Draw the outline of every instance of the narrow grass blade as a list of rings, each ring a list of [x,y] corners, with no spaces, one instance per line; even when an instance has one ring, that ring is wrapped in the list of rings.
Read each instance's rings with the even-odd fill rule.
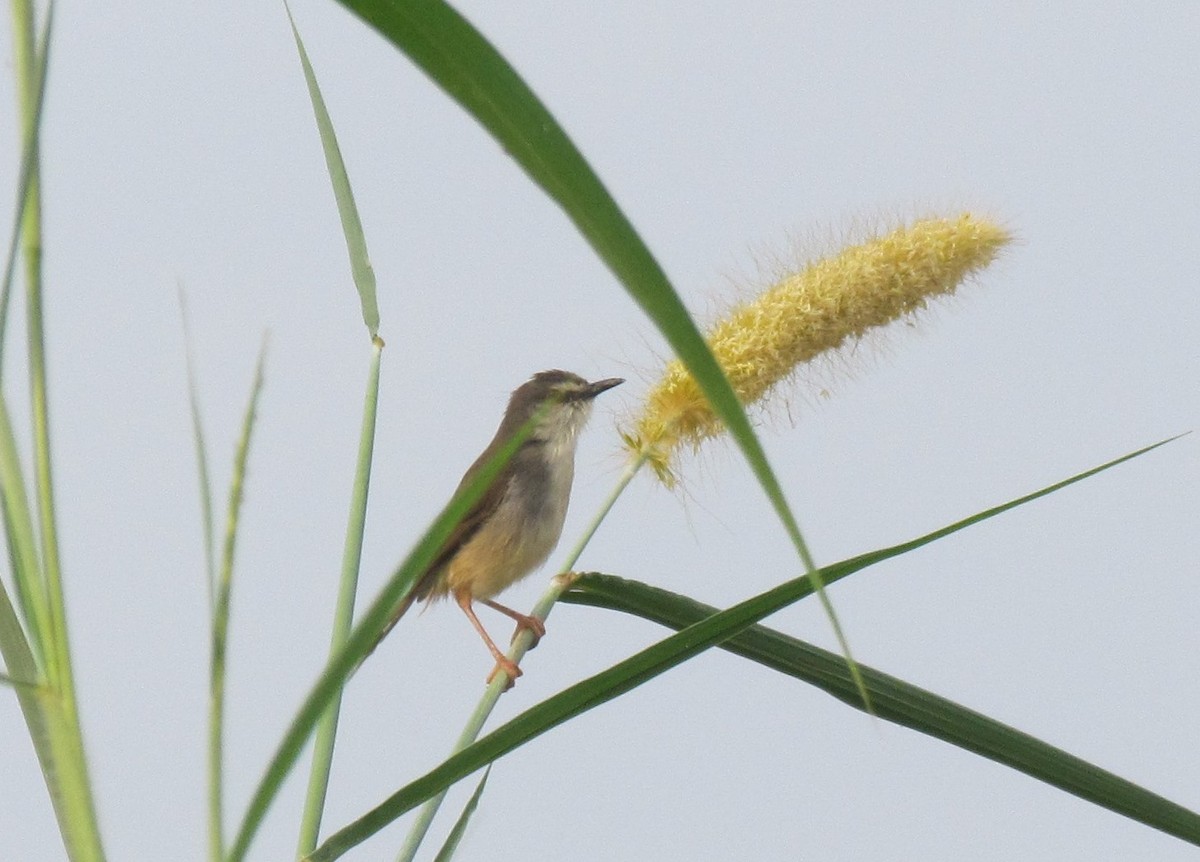
[[[26,270],[27,332],[28,368],[34,443],[34,495],[41,546],[43,583],[48,597],[51,641],[47,643],[46,664],[50,678],[63,697],[65,710],[73,715],[75,709],[58,550],[50,454],[47,380],[45,358],[41,270],[42,251],[39,177],[38,128],[45,89],[54,6],[49,5],[40,59],[26,53],[32,46],[33,8],[31,3],[15,2],[13,11],[19,18],[17,42],[21,77],[21,96],[29,172],[26,191],[21,200],[22,215],[20,229]]]
[[[251,798],[234,843],[226,856],[227,862],[239,862],[243,860],[268,808],[322,714],[341,690],[353,670],[370,651],[393,611],[411,588],[418,576],[425,571],[458,523],[481,496],[530,433],[541,416],[539,412],[496,455],[470,484],[456,493],[387,582],[353,629],[343,647],[331,657],[290,724]]]
[[[40,244],[40,195],[38,173],[41,122],[44,104],[55,5],[50,3],[40,45],[35,47],[33,36],[35,12],[32,3],[17,1],[13,5],[16,60],[20,81],[18,97],[21,103],[24,143],[18,177],[16,205],[0,300],[0,379],[2,375],[8,310],[21,239]],[[36,548],[37,540],[29,515],[30,508],[6,406],[3,413],[6,482],[5,505],[14,505],[15,528],[21,532],[15,536],[9,528],[9,546],[17,595],[26,624],[31,627],[32,643],[40,665],[44,666],[47,650],[52,640],[52,625],[43,572]],[[29,264],[40,272],[40,256]],[[6,510],[6,528],[10,526]]]
[[[46,21],[39,45],[34,41],[36,15],[33,0],[13,0],[12,7],[15,63],[23,152],[17,202],[19,243],[25,268],[28,371],[33,423],[34,492],[42,557],[37,571],[38,607],[44,600],[45,618],[29,622],[49,696],[36,698],[40,719],[32,718],[30,692],[21,692],[22,705],[55,810],[65,849],[72,862],[104,858],[82,740],[70,659],[65,608],[61,584],[51,476],[42,297],[42,243],[39,168],[39,129],[44,99],[55,8],[53,0],[47,4]],[[10,249],[0,300],[0,355],[5,335],[15,257]],[[17,533],[11,513],[4,511],[5,525],[10,539]],[[12,667],[22,679],[40,675]],[[35,577],[33,570],[26,568],[22,576]],[[18,567],[12,547],[9,558]]]
[[[289,5],[284,2],[307,85],[341,221],[354,281],[358,290],[363,317],[373,342],[373,354],[360,438],[359,455],[344,552],[338,599],[331,639],[331,656],[343,647],[349,635],[352,623],[365,521],[365,514],[375,428],[382,340],[378,335],[379,319],[375,276],[369,259],[364,232],[336,135],[313,69]],[[298,856],[302,856],[316,846],[328,785],[341,701],[341,692],[339,687],[317,729],[308,787],[298,842]]]
[[[766,616],[812,593],[811,579],[802,576],[692,626],[538,704],[446,760],[437,767],[396,792],[370,811],[331,836],[308,857],[313,862],[327,862],[336,859],[427,799],[486,764],[493,761],[564,722],[636,688]],[[835,566],[823,570],[826,575],[841,574]]]
[[[37,696],[42,684],[36,661],[6,590],[0,582],[0,655],[9,674],[4,677],[5,684],[12,684],[38,760],[64,842],[69,844],[72,839],[71,812],[71,800],[62,792],[55,767],[56,753],[45,708],[45,699]]]
[[[740,447],[812,578],[842,649],[854,672],[850,651],[832,606],[825,595],[813,560],[776,477],[736,395],[666,275],[609,192],[558,123],[512,67],[474,27],[442,0],[411,0],[402,4],[386,0],[339,0],[389,40],[480,123],[563,210],[660,331],[694,377]]]
[[[253,382],[236,451],[231,481],[219,578],[213,610],[210,679],[210,703],[208,759],[209,807],[208,828],[210,859],[219,862],[223,854],[223,730],[227,637],[230,613],[234,559],[241,506],[243,501],[245,477],[258,402],[263,387],[266,350],[265,338],[257,363]]]
[[[465,833],[468,824],[478,805],[490,774],[491,766],[489,765],[453,827],[441,849],[440,849],[433,862],[450,862],[454,855]]]
[[[6,674],[0,673],[0,684],[19,689],[33,690],[39,687],[40,684],[34,681],[14,678]],[[0,603],[6,602],[8,599],[0,599]]]
[[[1186,432],[1146,446],[1018,498],[985,510],[924,535],[900,544],[873,551],[824,567],[821,572],[825,581],[829,585],[849,575],[885,560],[899,556],[1058,491],[1160,448],[1190,433]],[[588,574],[580,576],[560,600],[568,603],[591,604],[604,607],[609,605],[598,604],[606,593],[605,585],[623,580],[618,578],[610,580],[610,576]],[[796,583],[801,591],[809,590],[797,598],[802,598],[811,593],[811,588],[803,585],[804,580],[801,576],[774,589],[779,590]]]
[[[285,6],[299,55],[319,132],[329,175],[333,188],[349,256],[354,281],[359,294],[363,318],[372,339],[377,337],[380,320],[377,301],[375,275],[369,259],[363,227],[358,213],[348,175],[341,154],[334,129],[310,62],[290,9],[285,0]]]
[[[39,48],[36,53],[37,60],[33,79],[28,89],[32,90],[24,131],[24,143],[18,177],[15,213],[2,286],[0,286],[0,380],[3,375],[4,347],[7,331],[7,321],[19,245],[24,229],[27,212],[40,212],[40,200],[37,183],[40,132],[46,86],[53,7],[52,1],[47,10],[47,20]],[[32,32],[32,4],[16,3],[13,11],[20,15],[22,11],[29,16],[30,22],[20,23],[15,29],[19,32]],[[33,68],[28,58],[20,63],[21,68]],[[29,47],[22,48],[19,43],[18,53],[23,55]],[[20,44],[25,40],[18,37]]]
[[[45,657],[53,638],[51,616],[43,579],[36,535],[22,466],[4,394],[0,391],[0,494],[3,500],[3,513],[9,559],[18,602],[29,638],[28,644],[37,667],[45,668]],[[20,641],[26,641],[23,633]]]
[[[381,357],[383,342],[377,337],[374,342],[361,427],[356,471],[345,541],[338,598],[331,637],[330,656],[331,661],[345,645],[351,632],[360,565],[376,423]],[[298,843],[297,857],[303,857],[316,846],[328,787],[343,689],[339,685],[316,729],[312,764]]]
[[[0,580],[0,656],[4,661],[4,666],[12,676],[4,675],[3,680],[10,684],[17,685],[26,680],[31,685],[39,685],[39,673],[35,657],[3,582]],[[32,701],[28,704],[22,701],[22,708],[29,706],[38,722],[41,722],[41,714]],[[26,714],[27,722],[30,716]]]
[[[869,667],[860,666],[872,698],[873,714],[942,740],[1022,772],[1086,800],[1194,844],[1200,844],[1200,815],[1066,752],[972,710]],[[859,710],[863,706],[843,660],[837,655],[771,629],[755,624],[720,644],[721,648],[816,686]],[[565,601],[622,611],[680,630],[717,613],[717,609],[655,587],[610,576],[588,575],[581,578]]]
[[[765,617],[813,593],[812,580],[803,575],[699,621],[606,670],[568,688],[524,712],[496,730],[452,756],[431,771],[402,788],[361,817],[331,836],[307,858],[314,862],[330,862],[426,800],[467,775],[564,722],[625,693],[707,649],[725,641]],[[821,569],[825,583],[832,583],[869,566],[900,555],[1063,488],[1167,443],[1162,441],[1025,496],[977,514],[907,542],[854,557]],[[587,582],[592,595],[607,582],[594,578]],[[562,598],[572,600],[570,591]]]
[[[187,386],[199,485],[206,572],[206,582],[211,616],[215,611],[216,581],[214,526],[211,484],[203,426],[201,415],[192,346],[192,342],[185,295],[181,289],[179,293],[179,299],[184,345]]]

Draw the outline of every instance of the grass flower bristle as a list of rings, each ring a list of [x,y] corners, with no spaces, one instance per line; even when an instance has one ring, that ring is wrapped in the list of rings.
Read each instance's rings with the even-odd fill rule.
[[[753,300],[736,306],[708,331],[707,342],[743,404],[750,405],[762,400],[799,365],[862,337],[865,333],[924,307],[930,297],[952,293],[963,281],[989,264],[1011,237],[1005,229],[967,213],[954,218],[924,220],[848,248],[774,284]],[[662,378],[647,394],[644,408],[631,429],[622,431],[622,440],[635,457],[645,458],[666,485],[674,484],[671,459],[682,443],[695,447],[725,430],[695,380],[677,359],[668,364]]]

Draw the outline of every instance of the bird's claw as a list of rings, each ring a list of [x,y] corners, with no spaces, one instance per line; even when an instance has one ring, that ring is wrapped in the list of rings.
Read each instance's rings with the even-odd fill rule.
[[[517,625],[512,637],[510,640],[510,644],[514,642],[524,629],[531,633],[532,638],[527,648],[529,650],[535,649],[541,639],[546,633],[545,625],[539,618],[532,616],[521,615],[518,617],[514,617],[517,621]]]
[[[506,657],[497,660],[497,663],[487,678],[486,683],[490,685],[498,673],[504,673],[506,677],[506,682],[503,690],[506,692],[514,687],[516,678],[522,676],[522,671],[516,664]]]

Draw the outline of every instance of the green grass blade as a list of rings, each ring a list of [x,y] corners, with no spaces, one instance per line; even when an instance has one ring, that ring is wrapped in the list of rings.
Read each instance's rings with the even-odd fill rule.
[[[180,310],[184,341],[186,376],[195,454],[197,464],[206,570],[206,581],[211,615],[215,612],[216,573],[213,507],[210,474],[197,385],[185,293],[181,289],[179,293]]]
[[[40,684],[34,681],[14,678],[4,673],[0,673],[0,684],[14,688],[32,690],[38,688]],[[0,605],[7,604],[7,597],[0,599]],[[4,612],[0,609],[0,616]],[[11,604],[8,609],[11,610]],[[4,625],[1,621],[0,625]]]
[[[0,580],[0,656],[4,661],[4,666],[13,676],[5,676],[5,681],[11,684],[14,680],[27,681],[32,685],[38,685],[40,674],[34,654],[4,585]],[[40,724],[41,713],[32,701],[27,705],[23,699],[22,708],[33,707],[33,713]],[[26,714],[27,722],[30,716]]]
[[[74,690],[69,654],[54,505],[50,443],[41,268],[42,257],[38,151],[36,146],[30,152],[32,164],[21,229],[26,270],[28,368],[34,443],[34,494],[41,547],[43,580],[48,599],[52,642],[47,643],[46,664],[51,680],[64,698],[66,710],[74,714]],[[27,134],[35,145],[38,139],[32,122],[45,90],[45,65],[48,61],[50,31],[54,9],[52,4],[48,9],[41,68],[22,89],[31,92],[24,100]],[[28,17],[32,24],[32,7]]]
[[[43,699],[37,696],[41,685],[37,663],[6,591],[0,582],[0,654],[9,673],[3,679],[13,687],[38,760],[64,841],[69,841],[71,816],[70,800],[63,793],[57,778],[55,751]]]
[[[977,524],[1056,492],[1162,447],[1190,433],[1186,432],[1143,447],[1018,498],[988,509],[906,542],[873,551],[824,567],[821,571],[825,583],[831,584],[865,568],[912,551]],[[579,577],[560,600],[568,603],[589,604],[606,607],[598,603],[605,592],[604,585],[621,579],[608,580],[610,576],[589,575]],[[804,578],[800,576],[774,589],[779,590],[796,584],[802,593],[798,599],[811,594],[811,587],[804,585]]]
[[[538,412],[480,472],[476,478],[452,498],[387,582],[353,629],[344,646],[331,657],[290,724],[251,798],[234,843],[226,857],[227,862],[242,862],[266,812],[320,717],[339,692],[354,669],[370,651],[394,609],[407,594],[418,576],[426,570],[455,527],[480,497],[527,437],[542,414]]]
[[[462,778],[569,719],[613,699],[711,647],[721,643],[765,617],[813,593],[812,580],[803,575],[702,620],[594,676],[572,686],[533,707],[451,757],[426,774],[405,786],[363,816],[332,835],[308,857],[313,862],[330,862],[426,800]],[[832,583],[864,568],[910,551],[1053,492],[1166,444],[1166,440],[1139,450],[1025,496],[977,514],[910,541],[846,560],[821,569],[826,583]],[[593,596],[605,581],[593,578],[587,582]],[[571,601],[571,591],[562,598]]]
[[[490,775],[491,765],[485,771],[472,795],[455,823],[442,847],[436,856],[433,862],[450,862],[456,852],[470,820],[476,810]]]
[[[28,372],[33,430],[34,492],[41,552],[38,589],[45,591],[45,628],[36,633],[48,696],[38,698],[42,721],[29,726],[55,809],[66,852],[73,862],[104,859],[84,751],[71,666],[54,509],[43,322],[41,201],[39,171],[39,127],[46,84],[55,6],[52,0],[47,4],[46,19],[40,44],[34,43],[36,13],[31,0],[15,0],[11,3],[24,161],[18,201],[21,254],[25,267]],[[0,298],[0,316],[6,318],[12,278],[10,269],[4,278],[8,288]],[[10,538],[18,532],[7,510],[4,517]],[[0,320],[0,345],[6,328],[6,320]],[[44,620],[36,620],[30,626],[40,628]],[[25,575],[34,578],[33,570],[26,568]],[[22,679],[31,676],[18,671]]]
[[[208,828],[210,859],[219,862],[223,854],[223,731],[227,640],[231,601],[233,570],[240,512],[244,494],[244,483],[257,407],[263,386],[266,351],[265,338],[257,362],[251,391],[244,417],[242,430],[237,447],[231,481],[219,577],[213,609],[210,678],[210,703],[208,751]]]
[[[479,122],[562,209],[660,331],[694,377],[743,452],[813,580],[844,654],[855,673],[850,651],[832,605],[825,595],[813,560],[776,477],[736,395],[666,275],[593,170],[554,118],[511,66],[473,26],[442,0],[411,0],[402,4],[387,0],[339,0],[387,38]]]
[[[53,3],[48,6],[46,22],[39,47],[35,47],[33,38],[35,13],[32,4],[18,0],[12,5],[24,143],[18,178],[16,208],[0,301],[0,373],[3,368],[4,343],[12,288],[21,240],[31,235],[40,238],[40,196],[38,173],[41,122],[45,96],[54,8]],[[36,547],[37,539],[29,514],[31,510],[6,404],[3,408],[5,506],[12,505],[15,522],[9,525],[9,512],[5,510],[6,526],[9,530],[9,548],[18,600],[33,641],[32,646],[43,668],[53,639],[51,618],[43,572]],[[40,254],[35,262],[40,266]]]
[[[289,7],[285,0],[285,6],[299,55],[319,132],[328,172],[333,188],[349,256],[354,281],[359,294],[363,319],[372,338],[377,337],[380,320],[377,301],[375,275],[369,259],[363,227],[358,213],[348,175],[341,154],[334,129],[306,51]]]
[[[376,424],[381,357],[383,342],[377,337],[374,342],[360,435],[357,465],[345,541],[339,590],[331,637],[330,656],[331,661],[347,642],[351,631],[360,565]],[[327,792],[342,696],[340,686],[334,694],[316,729],[312,763],[298,843],[297,857],[303,857],[316,846]]]
[[[345,544],[338,599],[331,638],[331,656],[343,647],[350,634],[358,579],[375,427],[381,353],[384,342],[378,337],[379,318],[374,271],[369,261],[364,232],[336,135],[313,69],[289,6],[284,3],[306,82],[326,161],[327,170],[333,188],[364,320],[373,341],[373,353],[360,441],[358,462]],[[341,700],[340,690],[335,694],[317,729],[309,780],[298,842],[298,856],[302,856],[316,846],[330,774]]]
[[[802,576],[692,626],[538,704],[446,760],[441,765],[402,788],[355,821],[332,835],[308,857],[313,862],[327,862],[336,859],[427,799],[476,770],[572,718],[624,694],[729,637],[762,618],[812,593],[811,579]],[[836,572],[836,567],[829,567],[824,573]]]
[[[872,698],[873,714],[942,740],[1022,772],[1079,797],[1194,844],[1200,844],[1200,815],[1066,752],[972,710],[872,668],[860,666]],[[757,624],[721,643],[719,647],[816,686],[857,709],[863,705],[840,656]],[[609,576],[587,575],[580,579],[566,601],[619,610],[680,630],[716,613],[718,609],[648,585]]]
[[[0,288],[0,378],[2,378],[5,341],[12,286],[20,242],[23,233],[26,213],[32,210],[40,212],[40,203],[37,180],[40,131],[44,104],[49,56],[50,28],[53,18],[53,2],[47,11],[47,22],[37,54],[37,60],[27,118],[24,128],[24,143],[18,175],[16,205],[3,282]],[[32,32],[31,24],[23,26],[18,22],[17,31]],[[32,7],[19,2],[14,8],[23,7],[32,16]],[[21,62],[22,68],[27,68],[28,59]],[[17,52],[23,54],[25,49]]]
[[[36,535],[21,462],[4,395],[0,391],[0,494],[3,500],[3,512],[8,551],[18,603],[29,635],[29,644],[37,667],[44,667],[46,653],[53,638],[50,612],[43,581]],[[26,642],[23,633],[20,641]]]

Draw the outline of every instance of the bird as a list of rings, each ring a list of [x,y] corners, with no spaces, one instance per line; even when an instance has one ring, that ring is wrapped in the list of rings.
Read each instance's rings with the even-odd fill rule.
[[[434,559],[396,609],[371,648],[372,652],[416,601],[453,598],[482,639],[497,664],[486,679],[489,684],[501,670],[510,688],[523,671],[497,647],[473,609],[477,601],[513,619],[518,624],[514,637],[524,628],[534,633],[533,647],[546,632],[542,621],[496,602],[494,597],[542,565],[558,543],[567,512],[574,474],[574,460],[578,438],[590,416],[595,397],[625,381],[621,378],[607,378],[592,382],[567,371],[555,369],[537,373],[513,391],[494,438],[464,474],[456,492],[465,489],[504,446],[533,420],[533,428],[476,503],[458,523]]]

